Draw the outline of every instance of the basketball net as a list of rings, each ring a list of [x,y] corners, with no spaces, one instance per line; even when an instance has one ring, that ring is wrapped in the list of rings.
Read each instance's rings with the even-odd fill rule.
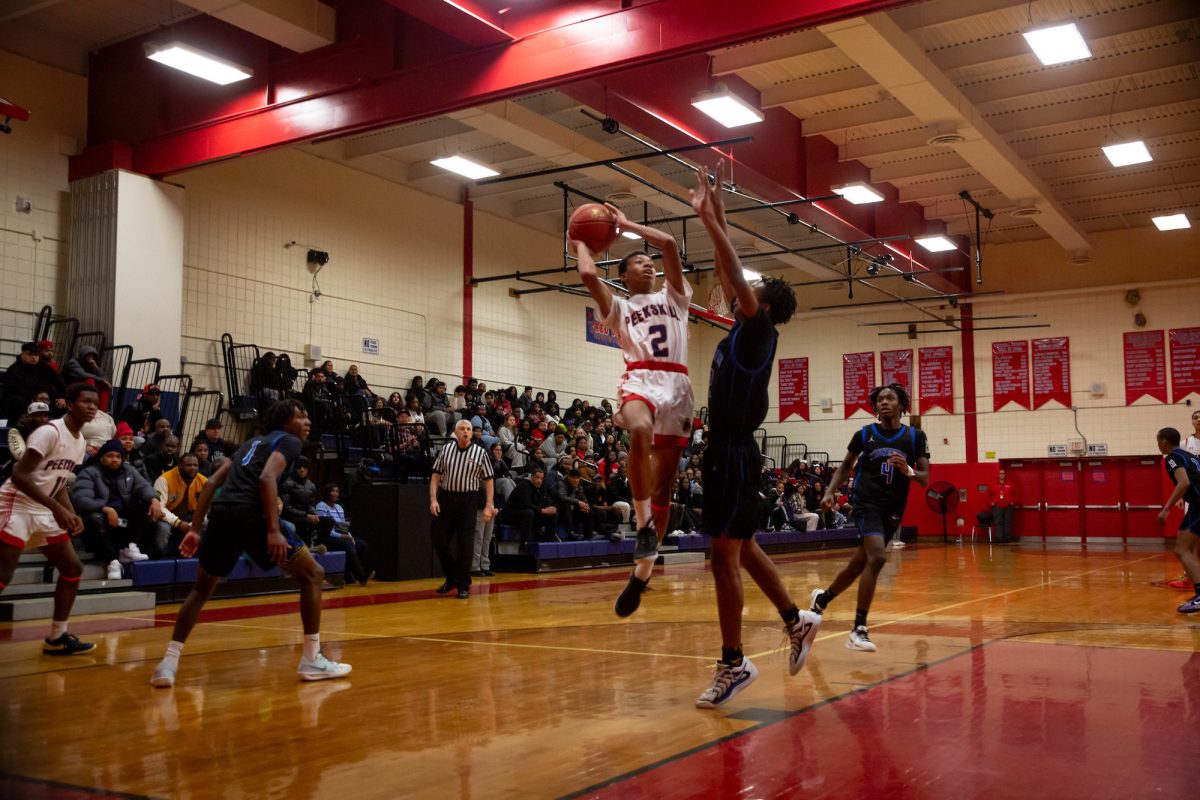
[[[714,283],[708,295],[707,308],[711,312],[727,318],[732,316],[730,307],[720,283]]]

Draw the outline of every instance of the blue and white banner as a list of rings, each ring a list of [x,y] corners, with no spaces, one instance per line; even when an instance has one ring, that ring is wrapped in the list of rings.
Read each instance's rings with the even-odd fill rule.
[[[597,318],[596,311],[591,307],[586,307],[586,341],[616,348],[620,347],[615,332],[611,329],[605,326],[601,320]]]

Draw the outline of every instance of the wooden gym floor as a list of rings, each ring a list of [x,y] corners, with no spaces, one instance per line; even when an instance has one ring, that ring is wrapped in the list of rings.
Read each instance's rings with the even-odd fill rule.
[[[295,676],[300,637],[294,596],[213,602],[185,649],[176,689],[154,690],[147,681],[169,637],[174,605],[141,615],[76,617],[71,631],[100,644],[96,655],[60,660],[39,655],[46,622],[0,624],[0,797],[323,798],[779,797],[830,798],[1182,798],[1200,795],[1200,621],[1174,612],[1188,594],[1162,585],[1181,571],[1169,550],[932,544],[891,552],[871,619],[874,655],[842,646],[855,610],[852,596],[834,601],[804,672],[788,678],[778,617],[756,588],[748,588],[744,645],[761,671],[755,683],[716,712],[693,708],[720,650],[710,573],[699,564],[659,571],[639,613],[624,622],[610,611],[626,570],[500,577],[477,582],[468,601],[433,595],[434,580],[328,592],[323,625],[327,651],[355,665],[348,680],[303,684]],[[849,553],[842,550],[785,556],[778,563],[798,603],[830,580]]]

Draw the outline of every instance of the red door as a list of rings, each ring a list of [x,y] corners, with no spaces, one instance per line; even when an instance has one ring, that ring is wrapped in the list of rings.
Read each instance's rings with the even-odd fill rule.
[[[1012,536],[1024,539],[1042,538],[1045,534],[1042,523],[1041,503],[1042,493],[1042,473],[1041,464],[1036,460],[1003,462],[1002,467],[1006,473],[1006,480],[1014,485],[1016,490],[1017,504],[1013,507]]]
[[[1089,542],[1123,542],[1126,535],[1122,499],[1122,463],[1125,459],[1108,458],[1083,461],[1082,479],[1083,511],[1083,534]]]
[[[1082,518],[1083,493],[1082,466],[1080,462],[1068,460],[1043,461],[1042,501],[1044,534],[1046,541],[1081,539],[1083,535]]]
[[[1160,538],[1164,536],[1173,537],[1177,534],[1178,523],[1161,528],[1156,521],[1157,515],[1169,495],[1163,494],[1163,481],[1165,473],[1160,456],[1146,456],[1129,459],[1123,464],[1124,478],[1124,498],[1126,535],[1131,538]]]

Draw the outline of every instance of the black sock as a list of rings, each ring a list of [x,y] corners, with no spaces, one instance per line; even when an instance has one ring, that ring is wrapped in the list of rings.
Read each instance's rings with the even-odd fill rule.
[[[741,662],[743,658],[743,653],[741,647],[730,648],[722,646],[722,656],[721,661],[726,664],[735,665]]]
[[[789,626],[795,624],[799,619],[799,609],[794,603],[786,609],[780,612],[780,614],[784,622]]]
[[[855,627],[866,627],[868,610],[859,608],[860,609],[856,609],[855,622]]]
[[[1193,586],[1195,593],[1196,597],[1200,597],[1200,583],[1194,583]]]
[[[816,601],[817,606],[821,609],[824,610],[827,606],[837,595],[828,590],[824,590],[817,596]]]

